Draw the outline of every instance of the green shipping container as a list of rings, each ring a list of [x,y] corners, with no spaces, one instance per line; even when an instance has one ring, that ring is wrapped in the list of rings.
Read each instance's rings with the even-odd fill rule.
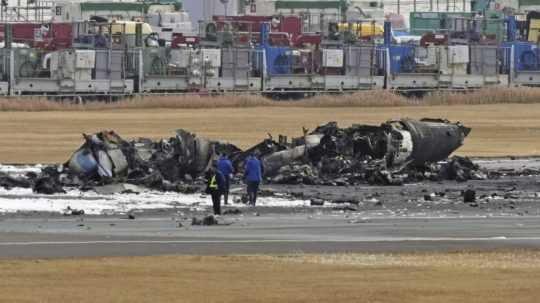
[[[475,15],[470,12],[410,12],[410,33],[416,35],[422,35],[428,32],[441,33],[447,32],[452,25],[452,19],[459,18],[464,18],[466,19],[471,18]],[[481,33],[484,34],[495,34],[498,41],[502,41],[505,37],[505,33],[504,16],[499,12],[486,12],[486,17],[478,20]]]
[[[347,5],[345,0],[321,0],[317,1],[307,0],[302,1],[300,0],[293,0],[291,1],[283,0],[281,1],[275,1],[275,8],[278,9],[331,9],[346,10]]]

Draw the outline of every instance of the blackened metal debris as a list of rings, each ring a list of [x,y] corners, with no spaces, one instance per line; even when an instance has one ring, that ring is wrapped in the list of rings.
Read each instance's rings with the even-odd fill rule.
[[[290,140],[281,134],[276,142],[271,135],[260,143],[244,151],[231,144],[206,139],[181,129],[176,131],[175,136],[165,140],[155,141],[143,138],[127,141],[113,131],[105,131],[90,135],[83,134],[84,143],[64,165],[44,168],[43,173],[19,177],[0,175],[0,187],[32,187],[35,192],[46,194],[61,193],[64,187],[76,187],[84,190],[98,188],[112,184],[131,184],[162,191],[175,191],[185,193],[198,193],[205,172],[220,154],[227,153],[232,160],[237,172],[241,174],[244,160],[251,154],[256,154],[262,159],[265,170],[265,180],[270,183],[344,186],[361,184],[400,185],[407,182],[450,180],[462,181],[487,178],[487,174],[467,158],[457,157],[447,158],[462,145],[471,130],[459,123],[452,123],[446,120],[427,119],[419,120],[404,119],[385,122],[379,126],[357,125],[342,129],[334,122],[323,125],[310,132],[304,128],[304,136]],[[125,186],[118,186],[119,193],[125,191]]]

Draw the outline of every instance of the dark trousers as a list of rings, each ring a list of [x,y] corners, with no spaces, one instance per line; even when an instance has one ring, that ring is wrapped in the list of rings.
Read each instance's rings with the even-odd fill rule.
[[[230,178],[227,176],[225,176],[225,182],[224,189],[222,193],[224,197],[224,203],[225,205],[228,204],[228,200],[230,185]]]
[[[213,206],[214,214],[217,215],[221,215],[221,208],[220,204],[221,200],[221,192],[217,191],[213,191],[211,194]]]
[[[247,181],[247,191],[249,204],[255,206],[257,198],[258,191],[260,182],[254,181]]]

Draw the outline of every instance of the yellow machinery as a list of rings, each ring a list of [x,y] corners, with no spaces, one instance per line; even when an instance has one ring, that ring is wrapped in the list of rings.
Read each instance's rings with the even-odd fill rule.
[[[340,23],[338,26],[340,32],[344,32],[348,31],[352,33],[355,33],[357,37],[362,38],[368,38],[372,37],[383,36],[384,32],[383,26],[378,24],[373,21],[367,22],[344,23]]]
[[[540,29],[540,19],[530,19],[529,31],[528,36],[528,41],[531,42],[537,43],[539,41]]]
[[[129,21],[117,20],[119,21],[114,21],[111,25],[111,30],[112,34],[116,34],[123,33],[127,35],[135,35],[136,29],[136,25],[138,22],[133,21]],[[148,35],[152,33],[152,27],[147,23],[143,23],[142,26],[142,34],[144,35]]]

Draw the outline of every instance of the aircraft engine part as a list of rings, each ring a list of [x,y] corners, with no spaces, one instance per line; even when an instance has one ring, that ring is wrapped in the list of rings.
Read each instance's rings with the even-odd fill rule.
[[[420,120],[404,119],[399,122],[403,124],[404,128],[410,132],[413,144],[413,149],[410,157],[413,165],[423,165],[429,163],[440,161],[445,159],[457,149],[462,146],[465,138],[470,133],[471,129],[463,126],[459,123],[451,123],[445,120],[436,120],[426,119]]]
[[[392,124],[391,132],[388,136],[386,160],[390,166],[395,166],[407,164],[409,163],[411,155],[413,151],[413,144],[411,132],[402,128],[401,123],[396,124]]]

